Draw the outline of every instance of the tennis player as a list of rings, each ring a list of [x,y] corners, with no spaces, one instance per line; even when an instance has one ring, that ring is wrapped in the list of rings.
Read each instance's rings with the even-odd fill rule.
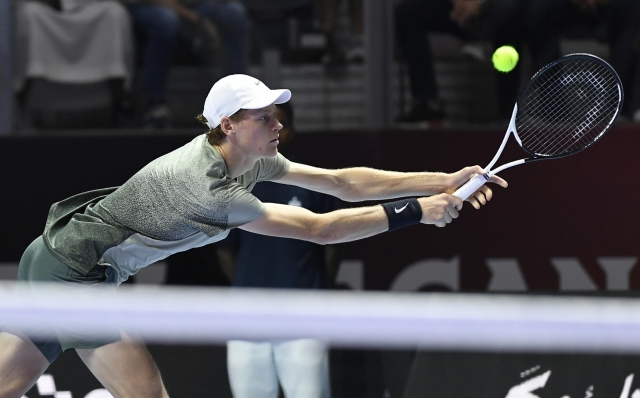
[[[82,193],[51,205],[43,234],[30,244],[20,262],[18,279],[20,287],[37,293],[41,281],[59,283],[71,289],[113,289],[142,268],[175,253],[224,239],[232,228],[273,236],[299,239],[324,244],[353,241],[419,222],[443,227],[458,216],[463,201],[449,194],[475,174],[484,172],[479,166],[467,167],[455,173],[404,173],[362,168],[328,170],[291,162],[278,153],[278,133],[282,126],[274,116],[275,105],[289,100],[292,94],[287,89],[271,90],[260,81],[247,75],[230,75],[214,84],[205,102],[201,119],[211,130],[187,144],[151,162],[121,186]],[[0,336],[0,398],[19,398],[32,387],[40,376],[62,351],[74,349],[89,369],[114,397],[168,397],[159,372],[147,349],[137,338],[118,332],[96,338],[58,324],[50,326],[49,337],[32,337],[6,326]],[[332,195],[346,201],[383,200],[412,197],[369,207],[343,209],[318,215],[300,207],[261,202],[249,192],[258,181],[275,181]],[[492,198],[491,188],[483,186],[467,200],[477,209]],[[506,188],[507,183],[499,177],[492,177],[491,181]]]

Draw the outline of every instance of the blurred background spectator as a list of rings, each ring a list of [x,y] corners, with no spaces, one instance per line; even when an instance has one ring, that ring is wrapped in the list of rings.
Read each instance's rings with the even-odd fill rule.
[[[456,36],[464,40],[485,40],[491,43],[490,52],[475,54],[479,60],[487,62],[493,50],[501,45],[512,45],[522,54],[530,53],[531,66],[534,72],[561,56],[561,39],[568,37],[592,38],[607,43],[611,52],[608,59],[620,75],[627,95],[624,112],[627,117],[631,117],[632,95],[636,70],[638,23],[640,16],[640,2],[633,0],[436,0],[430,1],[404,0],[395,7],[395,26],[399,45],[408,70],[412,103],[410,110],[396,119],[398,123],[410,123],[441,122],[445,116],[445,108],[437,87],[433,52],[425,36],[430,33],[442,32]],[[497,89],[497,120],[510,118],[513,106],[521,87],[521,71],[526,58],[509,74],[496,73]]]
[[[326,52],[322,59],[323,64],[330,75],[341,77],[344,73],[343,69],[348,62],[361,62],[365,59],[362,49],[363,17],[362,0],[352,0],[348,2],[344,0],[323,0],[321,6],[322,10],[321,27],[327,38],[326,47]],[[346,13],[350,22],[351,34],[351,42],[342,37],[337,27],[337,21],[340,15],[340,7],[344,1],[348,3]]]
[[[575,8],[579,9],[578,19],[597,37],[608,44],[610,48],[610,55],[609,60],[620,76],[625,90],[625,103],[622,114],[630,117],[635,100],[635,90],[638,61],[638,53],[640,49],[640,2],[631,0],[573,0]]]
[[[82,109],[92,98],[90,89],[102,86],[107,88],[107,94],[101,98],[111,109],[112,114],[105,116],[112,122],[126,98],[125,93],[131,86],[133,74],[133,46],[130,20],[125,8],[118,1],[104,0],[21,0],[16,3],[15,85],[22,107],[32,108],[37,123],[43,122],[44,114],[38,111],[52,106],[65,107],[69,110]],[[82,96],[78,90],[61,91],[61,85],[85,85],[88,89],[82,105],[82,98],[74,98],[74,94]]]
[[[291,64],[310,63],[318,63],[326,44],[327,38],[319,27],[324,16],[314,0],[276,0],[267,2],[256,0],[242,0],[250,13],[252,24],[252,59],[254,63],[259,64],[263,62],[265,51],[276,50],[283,63]]]
[[[167,107],[165,87],[167,76],[174,59],[177,44],[181,35],[186,30],[190,30],[191,50],[200,51],[207,58],[214,53],[216,39],[220,38],[224,51],[225,74],[248,73],[249,20],[243,4],[238,1],[219,0],[123,0],[127,5],[131,14],[135,31],[140,43],[139,55],[143,58],[142,86],[146,103],[142,118],[143,126],[149,128],[164,128],[168,126],[171,118],[171,110]]]
[[[639,2],[631,0],[429,0],[388,0],[365,4],[360,0],[145,0],[14,0],[17,9],[16,86],[19,90],[18,102],[26,111],[19,120],[19,128],[145,128],[154,131],[170,127],[172,132],[200,129],[194,118],[211,84],[226,73],[251,73],[273,87],[288,85],[296,91],[298,120],[301,132],[354,129],[370,126],[372,116],[386,112],[381,127],[391,127],[394,114],[398,125],[420,128],[439,125],[445,118],[448,126],[501,122],[509,116],[522,85],[542,65],[563,54],[582,51],[593,52],[611,62],[623,79],[626,96],[623,120],[631,120],[638,106],[633,94],[637,69]],[[51,44],[41,51],[34,47],[57,37],[45,31],[44,18],[71,21],[102,7],[101,13],[93,12],[96,23],[87,23],[79,35],[76,22],[62,24],[76,42],[73,52],[91,53],[79,61]],[[514,45],[522,55],[519,67],[507,74],[496,73],[489,64],[492,49],[504,44]],[[366,61],[363,43],[381,39],[372,31],[395,33],[399,57],[389,54]],[[389,87],[389,101],[379,101],[370,109],[370,87]],[[85,49],[87,40],[109,35],[119,39]],[[388,22],[372,17],[379,6],[394,11]],[[84,64],[85,59],[96,60],[95,54],[106,59],[95,68]],[[134,29],[127,28],[127,17],[117,3],[126,4]],[[86,76],[105,70],[100,79],[86,82]],[[68,67],[42,66],[55,63],[64,58]],[[384,43],[372,43],[373,48],[386,48]],[[138,51],[132,52],[132,35]],[[62,73],[66,80],[51,76]]]
[[[520,0],[496,0],[495,8],[497,17],[492,20],[497,45],[511,44],[521,49],[526,45],[531,54],[533,70],[536,71],[563,55],[561,49],[562,38],[591,38],[608,45],[609,53],[607,59],[620,76],[625,92],[623,115],[627,118],[632,117],[633,94],[638,53],[637,42],[640,17],[640,2],[633,0],[539,0],[532,2]],[[513,73],[505,75],[499,81],[499,93],[506,103],[501,103],[501,116],[510,117],[514,102],[518,94],[518,69]]]

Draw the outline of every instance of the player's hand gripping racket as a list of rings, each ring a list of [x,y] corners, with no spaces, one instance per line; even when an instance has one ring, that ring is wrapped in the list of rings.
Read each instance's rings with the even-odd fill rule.
[[[507,168],[536,160],[559,158],[577,153],[589,147],[597,141],[610,129],[622,106],[624,94],[621,82],[615,70],[603,60],[590,54],[570,54],[546,66],[533,76],[529,83],[520,95],[515,105],[509,126],[501,145],[494,158],[485,169],[486,175],[476,175],[452,194],[465,200],[486,182],[490,177]],[[491,170],[503,150],[511,133],[519,144],[531,157],[510,162]]]

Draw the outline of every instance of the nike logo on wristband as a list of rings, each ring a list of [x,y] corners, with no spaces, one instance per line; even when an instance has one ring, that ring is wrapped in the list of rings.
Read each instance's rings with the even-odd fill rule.
[[[407,202],[403,207],[399,209],[396,207],[394,207],[394,210],[396,214],[400,213],[408,206],[409,202]]]

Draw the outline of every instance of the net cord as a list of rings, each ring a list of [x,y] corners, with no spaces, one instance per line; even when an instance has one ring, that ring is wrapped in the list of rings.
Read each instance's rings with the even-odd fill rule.
[[[317,338],[333,346],[496,351],[527,351],[640,353],[640,301],[632,298],[591,298],[540,296],[424,293],[271,290],[216,288],[181,289],[162,287],[121,287],[117,293],[95,289],[63,289],[39,286],[37,293],[13,289],[8,285],[0,285],[0,319],[6,328],[16,328],[37,337],[48,324],[63,325],[68,329],[100,336],[116,328],[140,335],[146,342],[180,343],[223,343],[230,339],[259,340]]]

